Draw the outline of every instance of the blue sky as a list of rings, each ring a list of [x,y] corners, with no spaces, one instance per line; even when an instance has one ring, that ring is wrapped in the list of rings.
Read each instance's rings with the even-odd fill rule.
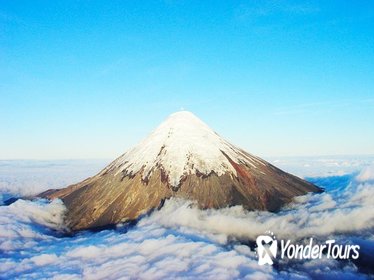
[[[0,159],[27,158],[41,159],[76,158],[114,158],[143,138],[169,114],[182,108],[192,111],[225,138],[253,153],[262,156],[374,154],[374,1],[368,1],[316,1],[57,1],[0,1]]]

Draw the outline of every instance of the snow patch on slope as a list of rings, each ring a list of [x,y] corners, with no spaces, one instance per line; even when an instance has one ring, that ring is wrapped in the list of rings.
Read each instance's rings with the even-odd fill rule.
[[[266,165],[263,161],[253,156],[246,154],[223,139],[192,113],[185,111],[181,111],[171,115],[152,133],[144,140],[112,163],[109,168],[119,168],[117,173],[134,174],[142,170],[142,175],[143,179],[148,178],[156,168],[162,168],[168,177],[169,183],[173,186],[178,186],[181,179],[186,175],[200,173],[207,175],[213,172],[219,176],[229,172],[236,176],[236,170],[224,154],[225,154],[233,161],[238,164],[242,163],[254,168],[259,164]]]

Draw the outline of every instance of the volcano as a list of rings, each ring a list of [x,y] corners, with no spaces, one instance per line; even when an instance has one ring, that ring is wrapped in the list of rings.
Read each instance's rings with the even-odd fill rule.
[[[140,216],[162,206],[165,200],[174,197],[195,201],[200,208],[219,208],[237,205],[241,205],[248,210],[259,210],[276,211],[295,196],[303,195],[309,192],[320,192],[321,188],[279,169],[260,158],[246,152],[223,139],[192,113],[185,111],[181,111],[171,115],[144,140],[115,160],[96,175],[76,184],[57,190],[49,190],[39,195],[50,199],[61,198],[68,210],[66,218],[67,226],[72,230],[93,229],[137,219]]]

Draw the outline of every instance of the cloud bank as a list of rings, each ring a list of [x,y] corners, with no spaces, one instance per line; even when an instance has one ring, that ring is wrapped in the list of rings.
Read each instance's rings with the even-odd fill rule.
[[[34,195],[51,188],[62,188],[74,183],[78,182],[100,171],[109,161],[103,160],[60,160],[56,161],[40,160],[0,160],[0,202],[12,196],[25,196]]]
[[[314,279],[369,279],[374,260],[374,184],[369,180],[363,180],[360,175],[351,176],[348,184],[346,176],[334,177],[335,181],[324,178],[316,180],[324,183],[328,182],[340,187],[324,193],[299,197],[291,204],[278,213],[260,212],[248,212],[237,206],[218,210],[198,210],[192,202],[175,199],[167,201],[163,208],[140,220],[135,226],[121,225],[115,230],[106,230],[99,232],[81,232],[73,236],[62,235],[65,207],[59,199],[49,203],[44,200],[31,201],[19,200],[8,206],[0,206],[0,278],[13,279],[135,279]],[[356,243],[361,245],[360,253],[366,257],[358,263],[346,262],[324,258],[320,260],[304,261],[279,261],[276,266],[258,266],[255,252],[250,245],[254,238],[268,230],[273,231],[278,238],[297,240],[313,237],[320,241],[332,238],[341,243]]]
[[[360,172],[356,178],[357,180],[361,182],[370,181],[374,181],[374,164],[365,168]]]

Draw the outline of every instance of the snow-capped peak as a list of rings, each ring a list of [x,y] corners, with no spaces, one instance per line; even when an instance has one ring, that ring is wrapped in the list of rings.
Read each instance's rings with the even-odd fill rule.
[[[213,172],[220,176],[226,172],[230,172],[236,176],[236,171],[230,162],[227,157],[236,163],[246,163],[256,169],[256,163],[265,164],[262,160],[245,154],[239,149],[235,147],[223,139],[192,113],[187,111],[180,111],[172,114],[145,139],[136,146],[125,153],[112,164],[112,167],[119,168],[117,173],[124,172],[127,174],[134,174],[142,170],[142,178],[145,179],[150,177],[155,169],[162,168],[166,175],[168,176],[169,184],[173,186],[178,186],[182,178],[186,175],[199,173],[207,175]]]

